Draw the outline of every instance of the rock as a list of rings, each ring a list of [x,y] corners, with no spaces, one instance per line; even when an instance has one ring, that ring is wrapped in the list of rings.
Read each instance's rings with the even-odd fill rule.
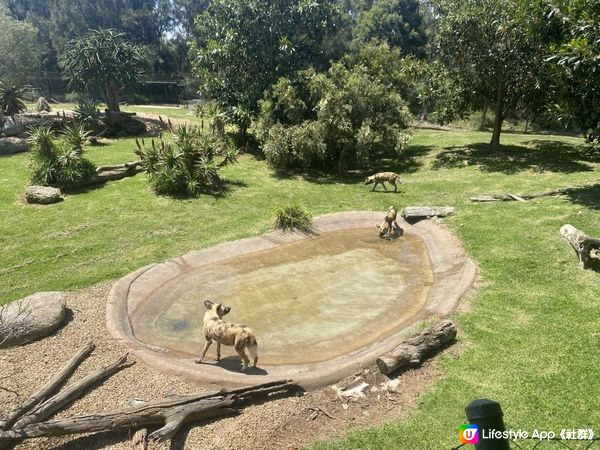
[[[62,200],[62,194],[60,189],[52,187],[42,186],[28,186],[25,191],[25,197],[28,203],[41,204],[49,204],[56,203]]]
[[[0,138],[0,155],[5,155],[23,152],[27,151],[29,147],[26,140],[21,138],[15,137],[7,137],[3,138]]]
[[[2,133],[6,136],[13,137],[17,136],[23,132],[23,124],[19,121],[12,117],[6,117],[2,129]]]
[[[37,101],[36,104],[36,110],[39,112],[50,112],[51,108],[48,102],[44,97],[40,96]]]
[[[452,207],[440,207],[418,206],[413,206],[404,208],[401,215],[407,220],[414,219],[420,219],[434,217],[445,217],[454,213],[456,208]]]
[[[0,308],[0,348],[21,345],[47,336],[57,329],[64,321],[66,313],[65,295],[61,292],[40,292],[8,304]]]

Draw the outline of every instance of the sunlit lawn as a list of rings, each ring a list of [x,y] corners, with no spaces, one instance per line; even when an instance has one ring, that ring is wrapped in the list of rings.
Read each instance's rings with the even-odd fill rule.
[[[488,149],[489,133],[418,130],[401,162],[387,167],[400,172],[405,182],[398,194],[373,193],[362,182],[362,174],[346,179],[316,173],[276,177],[263,161],[250,155],[241,156],[239,164],[223,170],[230,189],[220,197],[204,195],[196,199],[180,200],[153,195],[143,174],[66,197],[65,202],[45,207],[25,206],[18,199],[28,181],[28,154],[0,157],[0,304],[38,291],[76,289],[119,277],[146,264],[159,261],[219,242],[262,233],[271,226],[273,207],[295,200],[315,214],[357,209],[383,210],[390,205],[456,205],[457,214],[445,222],[458,234],[481,269],[481,285],[469,311],[456,315],[462,351],[459,358],[439,357],[440,377],[433,387],[421,397],[418,408],[406,420],[375,429],[353,433],[339,441],[323,444],[318,448],[441,449],[457,445],[456,429],[464,420],[463,406],[476,397],[489,397],[502,402],[509,427],[526,429],[597,428],[600,420],[600,274],[581,270],[570,247],[557,232],[565,222],[600,236],[600,186],[580,188],[565,196],[544,198],[537,201],[475,204],[468,197],[480,194],[537,192],[550,188],[579,185],[600,179],[600,154],[588,151],[579,138],[509,134],[503,135],[504,152],[492,152]],[[87,156],[98,164],[119,163],[134,159],[132,140],[120,140],[86,150]]]

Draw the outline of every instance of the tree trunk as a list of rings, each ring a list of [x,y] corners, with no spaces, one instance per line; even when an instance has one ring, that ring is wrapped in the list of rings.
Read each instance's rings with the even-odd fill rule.
[[[114,86],[108,85],[105,88],[105,94],[107,106],[109,112],[120,112],[119,101],[119,97],[117,89]]]
[[[488,107],[488,103],[487,99],[486,99],[483,106],[481,123],[480,124],[479,129],[480,131],[484,131],[486,128],[486,122]]]
[[[433,351],[442,347],[447,343],[455,339],[457,331],[455,325],[449,320],[443,320],[431,328],[414,337],[407,340],[393,350],[380,357],[376,361],[377,365],[381,372],[387,375],[404,366],[420,364],[427,355]]]
[[[495,115],[493,133],[492,138],[490,144],[493,150],[498,150],[500,147],[500,137],[502,125],[504,118],[503,116],[504,112],[504,94],[503,87],[500,81],[497,92],[497,97],[495,111]]]

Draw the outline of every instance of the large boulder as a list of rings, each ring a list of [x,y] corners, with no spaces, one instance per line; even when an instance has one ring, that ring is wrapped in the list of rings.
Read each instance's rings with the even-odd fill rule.
[[[7,137],[3,138],[0,138],[0,155],[5,155],[23,152],[26,152],[29,148],[26,140],[21,138],[15,137]]]
[[[20,135],[23,131],[23,124],[18,120],[13,117],[6,117],[1,131],[4,136],[14,137]]]
[[[56,330],[64,322],[67,310],[64,293],[59,292],[40,292],[8,304],[0,308],[0,348],[21,345],[47,336]]]
[[[28,203],[39,204],[51,204],[56,203],[62,200],[62,194],[60,189],[52,187],[44,186],[37,186],[28,186],[25,191],[25,198]]]

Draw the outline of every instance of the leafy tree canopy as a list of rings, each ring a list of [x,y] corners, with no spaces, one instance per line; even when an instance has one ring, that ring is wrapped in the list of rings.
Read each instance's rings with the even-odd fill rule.
[[[15,20],[4,12],[0,11],[0,82],[8,86],[21,86],[26,84],[28,78],[35,70],[39,68],[41,61],[41,49],[37,37],[37,31],[35,27],[28,23]]]
[[[326,0],[216,0],[211,2],[207,10],[196,21],[196,38],[192,46],[194,70],[200,81],[201,94],[215,100],[224,106],[240,106],[251,112],[256,112],[263,92],[279,78],[302,68],[313,66],[319,69],[326,66],[328,58],[322,42],[335,30],[339,14],[334,3]]]

